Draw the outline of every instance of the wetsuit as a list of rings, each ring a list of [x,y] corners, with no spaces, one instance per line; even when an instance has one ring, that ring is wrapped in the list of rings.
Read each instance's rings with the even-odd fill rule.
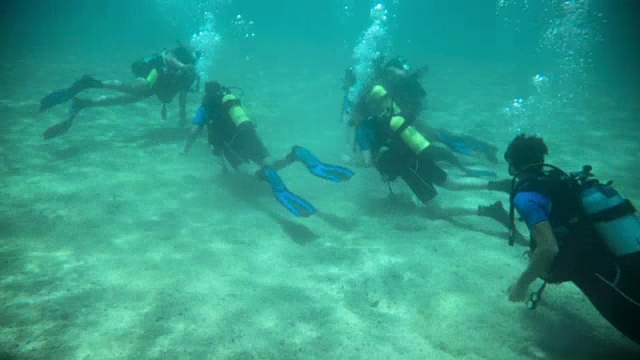
[[[151,86],[149,96],[154,95],[165,104],[170,103],[177,94],[181,91],[188,91],[196,79],[195,74],[181,73],[170,70],[166,65],[163,58],[163,53],[160,53],[148,56],[132,64],[132,72],[138,77],[146,79]]]
[[[227,94],[220,94],[206,99],[198,109],[192,123],[198,126],[208,125],[208,142],[213,147],[215,155],[224,155],[229,164],[235,169],[242,163],[252,161],[260,165],[269,154],[255,130],[255,126],[247,119],[238,121],[238,112],[233,110],[240,106],[240,100],[234,97],[230,100]]]
[[[640,252],[633,253],[617,258],[610,252],[593,227],[584,216],[576,193],[563,186],[560,180],[551,180],[542,174],[533,176],[517,185],[514,200],[514,205],[520,215],[530,229],[541,222],[548,221],[551,225],[559,247],[559,252],[553,264],[549,275],[545,280],[551,283],[573,282],[586,296],[603,317],[627,337],[640,344]],[[533,250],[536,245],[533,238],[531,244]]]
[[[397,106],[382,85],[376,85],[371,88],[368,98],[356,104],[356,112],[360,117],[356,133],[364,136],[358,139],[359,143],[366,139],[367,148],[371,150],[375,167],[384,177],[388,181],[392,181],[399,177],[409,186],[422,203],[426,203],[436,196],[437,192],[434,186],[443,186],[447,178],[447,174],[435,162],[438,151],[413,125],[415,115],[403,111]]]

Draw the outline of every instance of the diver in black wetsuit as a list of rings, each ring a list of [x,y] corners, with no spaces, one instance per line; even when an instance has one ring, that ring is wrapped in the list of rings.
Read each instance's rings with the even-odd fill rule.
[[[186,107],[187,93],[197,78],[195,67],[197,55],[184,45],[180,45],[176,48],[151,55],[136,61],[132,65],[132,71],[136,77],[134,81],[126,83],[118,80],[101,81],[87,75],[74,82],[71,87],[53,92],[44,97],[40,102],[40,112],[44,111],[54,106],[72,100],[67,119],[48,128],[44,134],[44,139],[50,139],[66,133],[72,125],[75,118],[82,109],[93,107],[120,105],[135,103],[155,95],[163,104],[161,115],[166,119],[166,106],[177,94],[179,101],[180,126],[184,126],[187,121],[187,114]],[[97,88],[115,91],[121,93],[117,95],[103,96],[93,99],[76,97],[80,92],[92,88]]]
[[[520,302],[527,300],[529,286],[536,278],[542,278],[546,283],[557,284],[569,281],[574,283],[587,297],[604,318],[628,338],[640,344],[640,240],[640,222],[631,203],[623,199],[609,184],[601,184],[591,177],[589,166],[581,172],[569,175],[556,168],[543,164],[548,151],[542,138],[521,134],[512,141],[505,154],[510,173],[517,181],[511,195],[512,203],[531,231],[531,252],[529,265],[510,289],[509,301]],[[535,307],[544,286],[530,297],[529,307]]]
[[[495,176],[493,172],[477,171],[464,166],[454,153],[484,157],[493,163],[497,163],[497,147],[479,139],[466,135],[461,135],[442,129],[437,129],[429,126],[423,122],[418,121],[418,117],[423,111],[427,93],[420,83],[421,78],[429,69],[425,66],[413,71],[404,59],[397,57],[385,62],[382,58],[377,59],[374,65],[375,70],[372,82],[366,88],[370,89],[377,85],[382,86],[394,103],[397,111],[402,113],[424,136],[430,143],[438,143],[446,146],[432,146],[430,151],[437,161],[442,161],[452,164],[470,176]],[[376,140],[371,124],[368,120],[370,109],[367,109],[367,98],[361,99],[352,105],[346,95],[344,96],[342,116],[348,120],[348,125],[354,127],[354,150],[361,153],[365,164],[371,164],[371,147]],[[346,93],[356,82],[356,77],[350,67],[345,71],[343,89]]]

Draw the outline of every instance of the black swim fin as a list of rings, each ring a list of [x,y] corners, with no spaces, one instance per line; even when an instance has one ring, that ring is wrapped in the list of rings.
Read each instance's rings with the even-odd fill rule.
[[[302,162],[312,174],[321,178],[335,182],[340,182],[349,180],[354,175],[353,171],[347,168],[335,165],[326,164],[318,160],[318,158],[308,150],[299,146],[294,146],[290,155],[295,160]]]
[[[86,75],[81,78],[81,79],[74,82],[71,87],[53,92],[47,95],[40,100],[40,113],[50,108],[68,101],[72,99],[81,91],[90,88],[97,88],[102,87],[102,82],[90,76]]]
[[[305,200],[289,191],[286,187],[275,169],[268,167],[261,168],[261,176],[271,185],[275,198],[294,215],[298,217],[308,217],[316,213],[315,207]]]
[[[82,108],[84,108],[84,105],[81,100],[77,98],[73,98],[72,103],[69,109],[68,116],[66,120],[62,122],[56,124],[46,129],[43,135],[44,139],[47,140],[60,136],[67,132],[73,124],[74,119]]]
[[[40,113],[54,106],[65,102],[73,98],[75,95],[71,89],[72,88],[64,89],[48,94],[40,100]]]

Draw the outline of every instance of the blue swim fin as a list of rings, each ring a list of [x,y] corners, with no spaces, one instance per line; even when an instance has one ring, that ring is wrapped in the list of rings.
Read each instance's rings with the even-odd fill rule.
[[[294,146],[291,155],[294,159],[303,163],[311,173],[321,178],[335,182],[340,182],[349,180],[354,175],[353,171],[347,168],[339,166],[326,164],[319,161],[317,157],[308,150],[299,146]]]
[[[482,154],[490,161],[496,163],[498,162],[497,155],[497,147],[468,135],[457,135],[441,129],[437,129],[438,140],[457,153],[469,156],[478,153]]]
[[[314,214],[316,211],[315,207],[305,200],[290,192],[286,187],[275,169],[268,167],[264,167],[262,170],[262,174],[267,182],[271,185],[275,198],[296,217],[308,217]]]
[[[40,113],[50,108],[68,101],[72,99],[81,91],[90,88],[97,88],[102,87],[102,82],[90,76],[86,75],[81,78],[81,79],[74,82],[71,87],[53,92],[47,95],[40,100]]]

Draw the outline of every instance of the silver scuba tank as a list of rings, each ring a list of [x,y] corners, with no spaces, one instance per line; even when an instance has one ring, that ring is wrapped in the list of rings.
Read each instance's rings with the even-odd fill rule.
[[[603,184],[595,180],[586,180],[590,175],[590,167],[584,167],[582,174],[587,176],[582,177],[582,189],[580,195],[581,204],[586,214],[593,223],[596,230],[609,249],[615,256],[619,257],[640,251],[640,221],[631,202],[621,197],[619,193],[608,184]]]

